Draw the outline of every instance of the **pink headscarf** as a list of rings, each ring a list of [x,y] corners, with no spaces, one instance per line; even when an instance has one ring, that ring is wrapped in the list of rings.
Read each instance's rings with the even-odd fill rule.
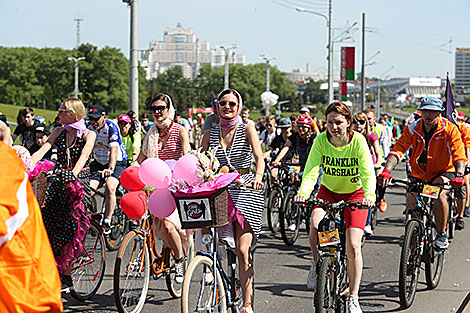
[[[242,109],[243,103],[242,98],[238,91],[237,91],[233,89],[225,89],[218,95],[217,100],[217,106],[216,106],[218,117],[219,115],[219,124],[221,128],[226,128],[231,129],[235,127],[239,122],[239,115]],[[234,118],[229,119],[225,119],[221,117],[220,110],[219,102],[221,98],[225,95],[230,93],[234,94],[237,97],[238,101],[238,110]]]

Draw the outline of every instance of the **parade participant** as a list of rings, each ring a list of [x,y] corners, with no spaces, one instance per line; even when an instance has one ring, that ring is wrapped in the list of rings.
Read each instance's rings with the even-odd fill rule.
[[[263,144],[269,149],[275,137],[279,134],[276,124],[275,116],[273,115],[269,115],[266,119],[266,129],[260,133],[260,140],[262,144]]]
[[[59,169],[57,176],[46,192],[45,202],[42,208],[42,215],[52,249],[56,258],[56,262],[62,277],[63,288],[72,288],[72,282],[69,265],[73,258],[77,256],[78,248],[89,225],[88,217],[84,215],[86,211],[91,211],[93,206],[89,187],[91,155],[96,136],[94,132],[87,130],[83,119],[86,113],[85,107],[79,98],[70,98],[63,101],[58,111],[60,121],[63,126],[55,129],[46,142],[32,157],[34,163],[40,161],[52,146],[57,146],[57,165]]]
[[[254,125],[240,123],[238,118],[243,106],[241,95],[233,89],[224,89],[217,98],[217,111],[220,118],[219,126],[205,132],[202,141],[203,150],[216,149],[216,154],[221,166],[227,166],[232,171],[238,170],[246,184],[251,184],[255,191],[230,189],[229,192],[236,210],[236,221],[234,221],[236,249],[239,263],[239,273],[243,296],[243,308],[240,313],[252,313],[253,277],[254,273],[253,262],[250,256],[250,250],[253,243],[260,234],[264,204],[263,192],[261,190],[263,185],[262,181],[264,173],[264,160],[257,134]],[[251,173],[250,169],[253,157],[256,163],[256,174]]]
[[[36,141],[34,130],[35,126],[39,124],[34,118],[34,112],[32,108],[28,107],[19,110],[17,117],[17,126],[12,136],[14,142],[19,135],[20,137],[20,143],[29,150],[31,154],[32,154],[38,150],[30,150]]]
[[[381,145],[381,150],[380,150],[383,157],[387,156],[390,149],[390,148],[388,136],[388,132],[384,130],[386,129],[384,128],[386,127],[381,124],[376,122],[376,120],[375,111],[372,109],[368,109],[363,112],[367,115],[368,121],[372,131],[376,134],[379,139],[380,147]]]
[[[145,112],[141,114],[140,118],[141,126],[142,124],[141,132],[145,135],[148,131],[153,123],[153,121],[150,121],[149,114]]]
[[[170,97],[165,94],[158,94],[150,101],[150,106],[154,119],[154,123],[149,130],[143,141],[142,148],[137,160],[139,164],[148,158],[159,158],[163,160],[177,160],[187,153],[190,149],[188,134],[184,127],[174,122],[175,110]],[[174,210],[172,214],[168,217],[163,219],[155,219],[157,237],[166,240],[173,251],[175,256],[175,282],[182,284],[184,275],[183,262],[184,258],[182,245],[182,241],[187,240],[186,233],[182,230],[178,210]]]
[[[417,180],[433,183],[446,183],[450,181],[453,187],[462,187],[464,183],[464,173],[466,160],[464,146],[458,128],[448,120],[440,116],[444,108],[439,98],[430,96],[422,99],[419,108],[422,118],[408,125],[392,149],[386,160],[385,169],[378,176],[379,183],[385,187],[392,178],[390,173],[396,166],[408,149],[412,146],[409,163],[411,167],[411,184]],[[446,232],[446,223],[448,215],[448,208],[447,195],[450,190],[442,189],[438,198],[434,200],[434,216],[438,233],[434,239],[434,246],[439,249],[446,249],[449,244]],[[407,210],[412,209],[415,204],[418,190],[414,190],[407,195]]]
[[[140,151],[141,145],[141,135],[138,131],[133,128],[131,118],[126,114],[121,114],[118,118],[118,124],[123,142],[126,148],[128,160],[131,165],[136,161]]]
[[[470,192],[469,183],[469,178],[467,174],[465,177],[465,184],[462,188],[456,189],[454,194],[456,199],[457,204],[456,209],[457,213],[455,227],[456,230],[460,230],[464,229],[465,225],[464,219],[463,219],[465,207],[468,206],[468,197],[466,193]],[[465,148],[465,153],[467,160],[470,158],[470,131],[464,123],[465,115],[462,111],[458,111],[457,119],[462,140],[464,144]]]
[[[371,207],[375,201],[375,175],[369,149],[365,137],[353,131],[351,123],[352,119],[351,112],[343,102],[332,102],[325,111],[327,130],[318,136],[313,145],[307,161],[300,189],[293,200],[298,203],[302,203],[309,197],[315,186],[321,167],[323,172],[320,189],[316,197],[331,203],[335,203],[341,200],[356,202],[361,202],[366,206]],[[361,240],[367,216],[367,210],[356,210],[347,207],[344,212],[346,224],[346,250],[348,258],[348,273],[350,285],[350,297],[348,303],[349,312],[354,313],[362,312],[358,299],[359,288],[362,272]],[[318,225],[327,212],[316,206],[312,212],[309,239],[313,257],[312,265],[307,280],[307,287],[313,290],[316,288],[316,263],[318,259],[317,241]],[[340,158],[342,162],[337,162]]]

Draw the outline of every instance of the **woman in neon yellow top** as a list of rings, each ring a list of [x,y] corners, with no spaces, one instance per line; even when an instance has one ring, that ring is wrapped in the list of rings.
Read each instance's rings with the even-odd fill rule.
[[[118,126],[119,126],[123,142],[126,147],[128,158],[132,165],[136,160],[139,154],[141,147],[141,133],[132,128],[132,123],[130,118],[127,114],[123,114],[118,117]]]
[[[360,202],[370,207],[375,203],[375,189],[376,183],[372,158],[365,138],[360,134],[353,131],[351,124],[352,118],[351,113],[347,106],[340,102],[332,102],[325,111],[326,119],[326,132],[321,133],[315,140],[308,157],[303,176],[302,183],[297,195],[294,199],[295,202],[304,202],[310,195],[313,190],[319,174],[320,166],[323,174],[320,188],[317,197],[334,204],[341,200],[347,201]],[[350,282],[350,300],[348,304],[351,312],[362,312],[358,300],[358,294],[362,270],[361,240],[367,217],[368,210],[353,210],[347,208],[344,213],[346,224],[346,249],[348,257],[348,274]],[[309,239],[313,257],[312,265],[307,280],[307,287],[314,290],[316,286],[316,261],[318,261],[317,240],[317,226],[326,214],[321,208],[315,207],[312,213],[310,235]]]

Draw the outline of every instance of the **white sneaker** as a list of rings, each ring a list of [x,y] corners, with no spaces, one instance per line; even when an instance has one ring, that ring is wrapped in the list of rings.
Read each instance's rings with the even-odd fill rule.
[[[298,226],[294,223],[290,225],[289,224],[288,229],[291,231],[295,231],[297,227]]]
[[[308,274],[307,281],[307,288],[313,291],[315,291],[316,287],[316,282],[317,284],[316,277],[316,264],[312,259],[312,262],[310,270]]]
[[[348,307],[348,311],[351,313],[361,313],[363,312],[361,308],[360,309],[359,301],[357,297],[350,297],[350,298],[347,305]]]
[[[371,225],[366,225],[364,229],[364,233],[369,236],[372,235],[373,235],[373,231],[371,227]]]
[[[182,261],[180,262],[175,262],[175,282],[178,284],[182,284],[184,279],[184,265]]]

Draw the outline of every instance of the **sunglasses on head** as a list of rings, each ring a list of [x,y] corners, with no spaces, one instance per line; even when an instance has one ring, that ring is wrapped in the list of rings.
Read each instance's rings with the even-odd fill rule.
[[[168,106],[163,106],[164,105],[160,106],[152,106],[150,107],[150,111],[151,111],[155,113],[156,112],[160,112],[164,111],[167,107]]]
[[[224,106],[227,104],[229,104],[229,106],[234,107],[238,104],[239,103],[237,103],[233,101],[228,101],[222,100],[224,101],[219,101],[218,104],[223,107]]]
[[[364,120],[353,120],[353,124],[358,124],[363,125],[367,122]]]

